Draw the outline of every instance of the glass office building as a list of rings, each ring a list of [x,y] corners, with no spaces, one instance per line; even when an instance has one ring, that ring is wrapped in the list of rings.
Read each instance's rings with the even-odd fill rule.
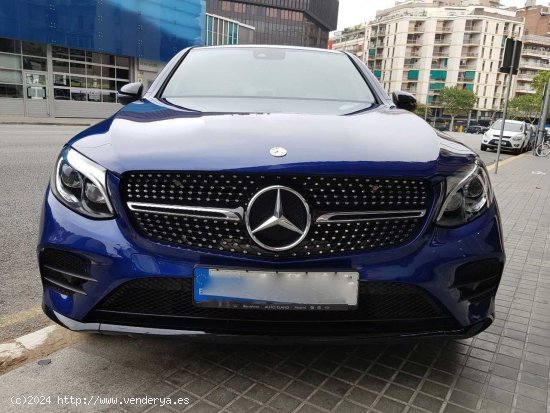
[[[336,29],[339,4],[339,0],[206,0],[206,6],[207,12],[228,18],[255,27],[254,38],[250,43],[259,44],[276,44],[327,48],[329,32]],[[240,41],[241,45],[246,42]]]
[[[67,117],[106,117],[120,108],[115,92],[126,83],[139,80],[147,87],[169,59],[186,46],[205,44],[205,4],[203,0],[166,0],[160,1],[138,0],[108,0],[98,1],[66,0],[62,2],[53,2],[49,0],[0,1],[0,115],[13,115]]]
[[[205,44],[209,46],[224,45],[249,44],[253,43],[255,27],[244,24],[234,20],[211,14],[206,14],[206,33]]]

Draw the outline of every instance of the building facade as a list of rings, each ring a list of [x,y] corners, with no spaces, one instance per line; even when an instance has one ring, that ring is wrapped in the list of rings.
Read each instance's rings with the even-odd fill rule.
[[[518,10],[517,15],[524,19],[525,29],[525,35],[523,38],[523,46],[519,72],[516,81],[517,85],[516,90],[516,95],[536,94],[531,84],[534,77],[540,72],[550,70],[550,11],[548,7],[537,5],[532,0],[527,2],[526,7]]]
[[[45,0],[27,0],[23,1],[0,2],[0,115],[50,116],[55,117],[106,117],[120,108],[115,93],[126,83],[137,80],[143,81],[147,88],[166,62],[180,50],[191,45],[203,44],[205,33],[205,9],[203,0],[165,0],[161,2],[152,2],[144,0],[129,1],[125,0],[99,2],[68,0],[62,3]]]
[[[206,32],[205,45],[209,46],[224,45],[247,44],[253,44],[255,28],[237,21],[220,16],[209,14],[206,15]]]
[[[329,32],[336,29],[338,14],[339,0],[206,0],[206,6],[207,12],[218,16],[222,16],[255,28],[254,37],[250,43],[259,44],[275,44],[327,48]]]
[[[455,86],[474,92],[479,98],[472,116],[478,120],[489,120],[502,111],[504,102],[504,88],[506,75],[498,72],[503,52],[504,38],[511,36],[523,36],[523,19],[516,16],[516,11],[474,2],[454,2],[448,6],[447,2],[425,0],[421,2],[412,0],[379,12],[375,21],[369,23],[367,30],[367,52],[364,59],[387,91],[403,90],[415,94],[420,102],[437,109],[439,91],[445,87]]]
[[[532,35],[527,35],[523,37],[523,46],[520,64],[519,72],[516,78],[516,95],[529,94],[535,94],[535,90],[530,86],[534,78],[540,71],[550,71],[550,36]]]
[[[365,53],[367,42],[367,25],[360,25],[338,32],[334,33],[331,45],[331,49],[352,53],[364,61],[366,61]]]

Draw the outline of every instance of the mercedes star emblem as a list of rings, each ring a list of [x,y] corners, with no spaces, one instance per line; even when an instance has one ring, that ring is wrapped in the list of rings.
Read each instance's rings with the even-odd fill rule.
[[[256,193],[249,203],[245,216],[246,227],[253,240],[264,249],[272,251],[285,251],[293,248],[299,244],[306,236],[311,223],[309,208],[305,200],[299,193],[292,189],[284,186],[277,185],[265,188]]]
[[[274,147],[270,149],[270,154],[275,157],[283,157],[287,155],[287,151],[285,148],[281,147]]]

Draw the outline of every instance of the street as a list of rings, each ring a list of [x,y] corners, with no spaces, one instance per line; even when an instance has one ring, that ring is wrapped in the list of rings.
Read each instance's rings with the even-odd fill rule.
[[[0,205],[0,227],[2,231],[2,240],[0,244],[0,280],[2,287],[0,294],[0,342],[19,336],[44,326],[49,322],[40,310],[41,292],[36,256],[36,250],[40,212],[43,196],[57,156],[63,144],[84,127],[27,125],[0,125],[0,191],[2,198]]]
[[[41,286],[39,282],[35,248],[36,248],[41,202],[56,158],[63,144],[74,135],[84,128],[75,126],[3,125],[0,132],[0,190],[3,195],[3,201],[0,205],[0,224],[3,234],[3,238],[0,248],[0,281],[4,287],[0,293],[0,342],[17,337],[44,326],[49,322],[40,309]],[[481,152],[479,148],[481,136],[461,133],[451,133],[453,137],[476,151],[489,166],[497,157],[495,152]],[[508,159],[511,155],[503,154],[501,159]]]

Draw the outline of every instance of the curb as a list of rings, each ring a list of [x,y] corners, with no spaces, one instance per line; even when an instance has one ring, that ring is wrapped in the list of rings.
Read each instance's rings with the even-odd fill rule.
[[[5,373],[21,364],[50,354],[68,345],[74,344],[82,340],[87,335],[80,333],[75,333],[69,330],[56,325],[52,325],[18,338],[9,342],[0,344],[0,374]]]

